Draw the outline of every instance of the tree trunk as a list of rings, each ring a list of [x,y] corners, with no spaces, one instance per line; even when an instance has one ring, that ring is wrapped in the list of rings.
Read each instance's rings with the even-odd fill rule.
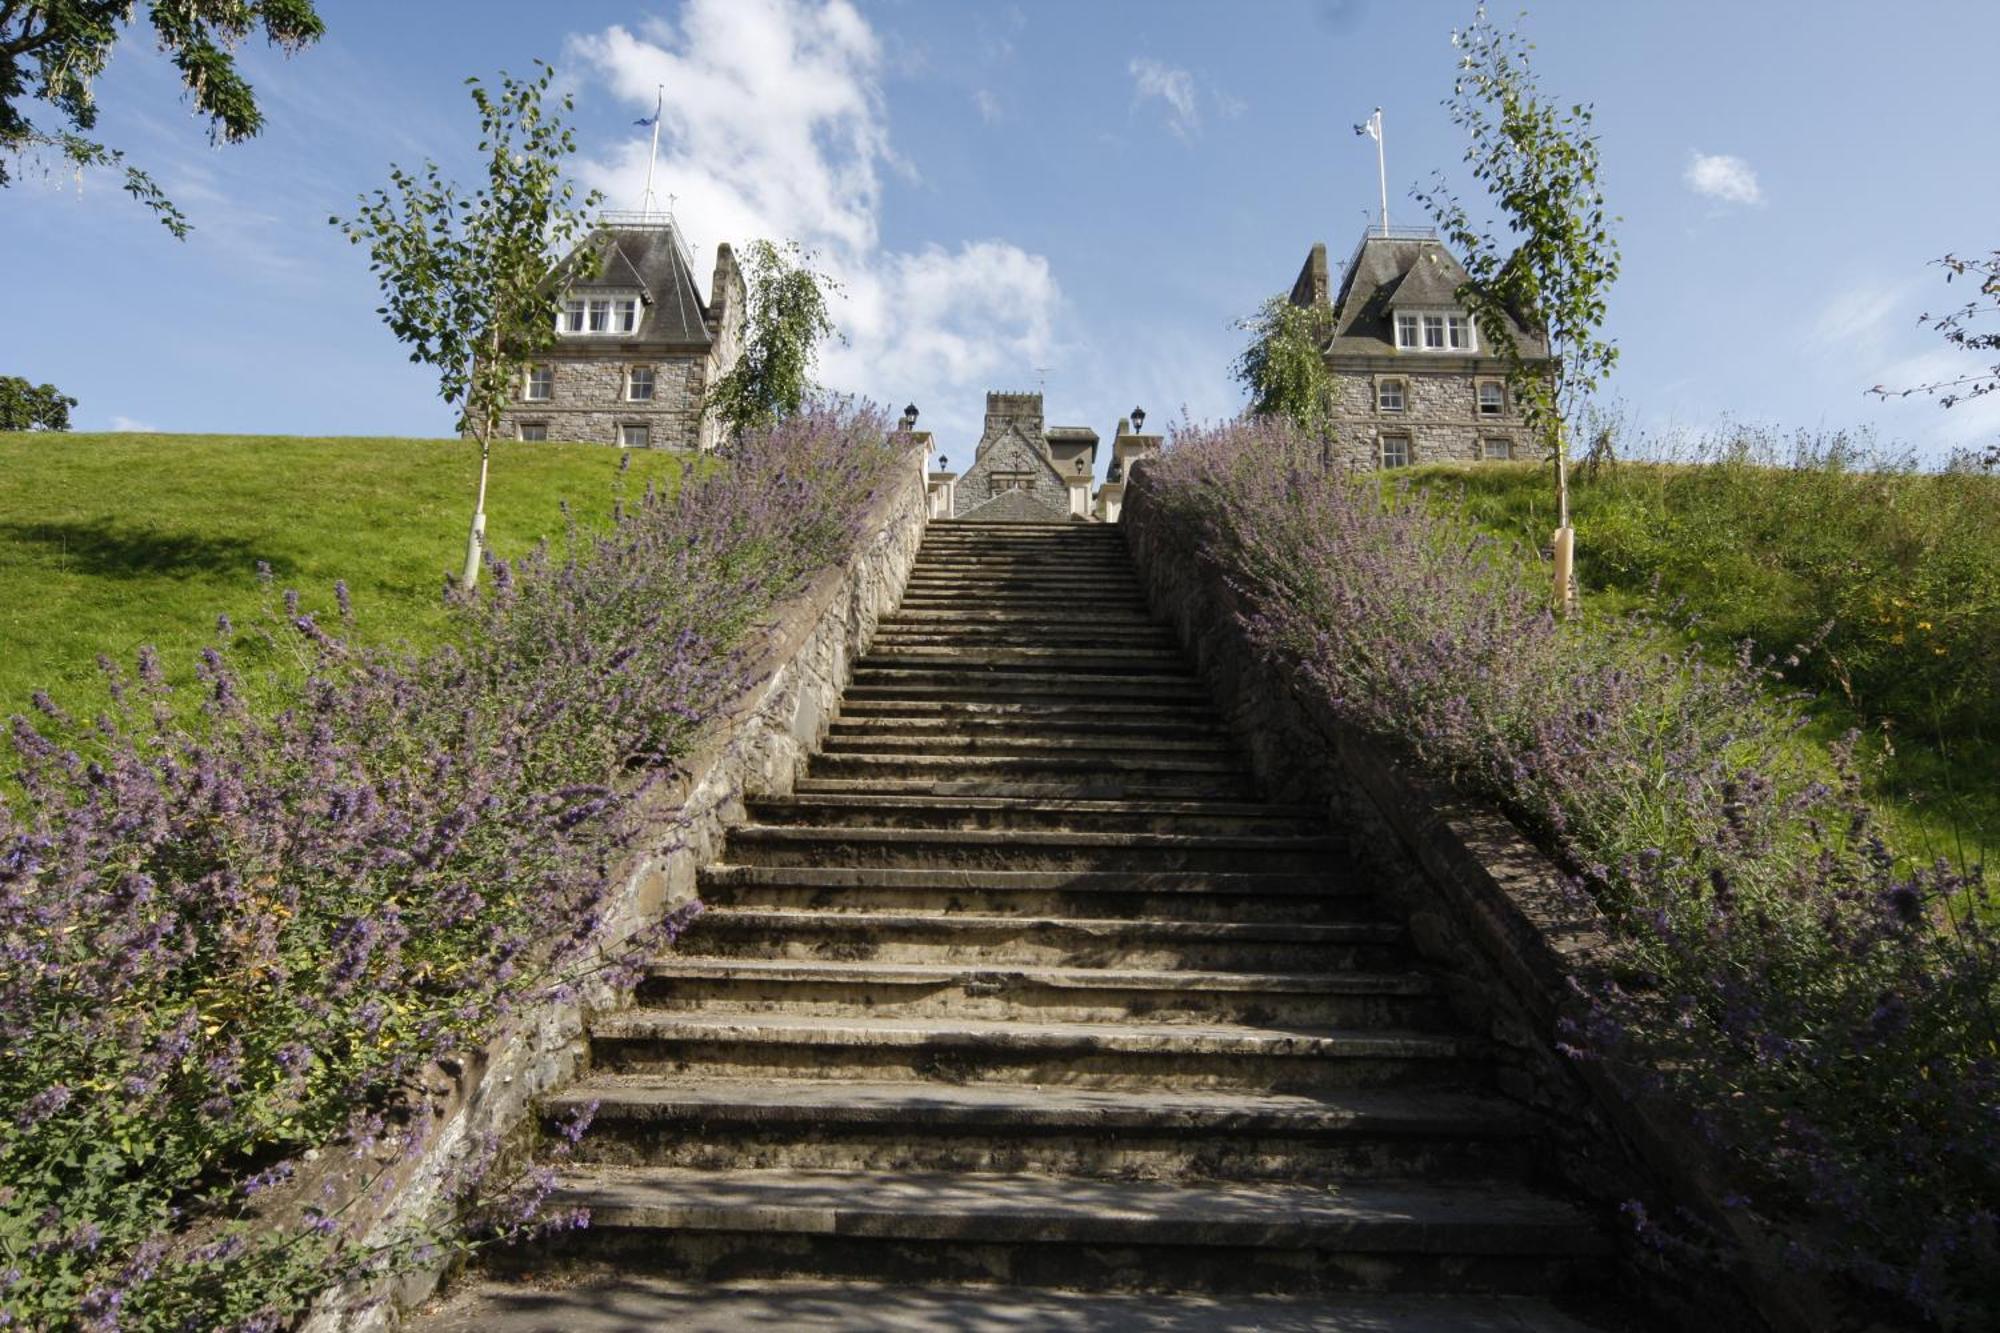
[[[1554,563],[1553,603],[1560,618],[1568,619],[1580,609],[1574,570],[1575,535],[1570,523],[1567,463],[1566,430],[1562,422],[1557,420],[1555,458],[1559,525],[1553,540]]]
[[[475,506],[469,531],[466,558],[461,580],[462,588],[469,590],[476,586],[483,560],[485,521],[484,504],[489,474],[491,431],[490,425],[482,425],[480,442],[481,449],[479,478]]]

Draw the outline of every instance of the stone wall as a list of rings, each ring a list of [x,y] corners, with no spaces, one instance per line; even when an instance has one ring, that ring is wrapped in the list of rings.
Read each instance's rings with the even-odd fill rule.
[[[749,685],[684,759],[681,777],[648,791],[640,810],[643,832],[615,869],[616,904],[604,937],[617,940],[695,897],[697,871],[719,857],[728,829],[743,821],[745,796],[789,793],[827,730],[856,660],[865,652],[879,621],[897,606],[928,521],[923,449],[906,455],[898,474],[864,519],[859,548],[846,565],[821,572],[806,589],[777,607],[758,633],[764,638]],[[432,1119],[425,1151],[364,1187],[347,1189],[348,1214],[372,1219],[361,1230],[366,1243],[378,1243],[410,1220],[431,1216],[444,1189],[483,1143],[511,1140],[527,1126],[538,1098],[573,1079],[584,1055],[584,1015],[623,1003],[626,997],[600,987],[522,1015],[489,1047],[430,1074],[428,1104],[418,1110]],[[303,1326],[310,1333],[357,1333],[401,1327],[401,1312],[429,1297],[443,1273],[427,1269],[366,1290],[337,1290],[322,1297]]]
[[[1487,457],[1487,440],[1507,440],[1515,458],[1532,457],[1521,418],[1511,409],[1497,416],[1481,416],[1477,411],[1477,384],[1484,379],[1503,384],[1501,375],[1474,374],[1460,367],[1413,369],[1407,361],[1386,361],[1380,366],[1333,369],[1336,395],[1334,415],[1335,457],[1348,466],[1370,470],[1381,465],[1380,436],[1389,431],[1410,437],[1412,465],[1450,461],[1477,461]],[[1377,384],[1384,378],[1400,379],[1406,386],[1404,411],[1384,412],[1377,407]]]
[[[635,349],[627,354],[601,348],[584,357],[566,348],[553,351],[543,362],[554,374],[548,401],[527,401],[519,383],[500,424],[499,438],[519,439],[522,424],[545,424],[549,440],[617,444],[621,425],[648,425],[651,447],[693,449],[700,444],[699,409],[710,371],[706,355],[653,355]],[[655,371],[655,389],[651,401],[626,401],[626,371],[635,366],[651,366]]]
[[[1340,723],[1323,698],[1255,648],[1247,632],[1242,595],[1198,549],[1193,534],[1164,514],[1142,461],[1130,470],[1119,523],[1154,612],[1174,628],[1272,798],[1316,805],[1388,888],[1385,906],[1402,917],[1415,947],[1445,977],[1446,997],[1460,1021],[1494,1045],[1501,1090],[1541,1111],[1555,1130],[1555,1167],[1566,1182],[1609,1212],[1638,1199],[1658,1218],[1682,1211],[1736,1248],[1725,1272],[1693,1253],[1649,1250],[1627,1235],[1623,1266],[1657,1309],[1678,1312],[1683,1326],[1806,1332],[1837,1326],[1821,1292],[1786,1267],[1778,1240],[1722,1201],[1729,1193],[1718,1163],[1691,1130],[1692,1116],[1600,1062],[1571,1062],[1555,1054],[1557,1024],[1575,1013],[1571,984],[1602,963],[1608,926],[1593,902],[1567,888],[1562,875],[1495,809],[1435,790],[1375,742]]]

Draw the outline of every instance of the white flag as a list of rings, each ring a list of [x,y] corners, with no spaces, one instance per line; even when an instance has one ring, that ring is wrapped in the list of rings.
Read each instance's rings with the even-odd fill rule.
[[[1356,135],[1365,135],[1380,142],[1381,138],[1381,109],[1377,108],[1365,123],[1356,123],[1353,128]]]

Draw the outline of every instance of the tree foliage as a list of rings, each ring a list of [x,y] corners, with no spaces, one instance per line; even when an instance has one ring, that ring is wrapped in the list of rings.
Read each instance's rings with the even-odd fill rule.
[[[90,137],[99,113],[93,87],[138,7],[134,0],[0,0],[0,188],[11,182],[10,159],[17,171],[23,158],[50,158],[78,171],[91,167],[124,168],[124,188],[179,238],[191,229],[184,215],[144,170],[126,164],[123,152]],[[231,144],[257,135],[264,123],[253,89],[235,64],[233,49],[256,31],[290,54],[322,37],[325,28],[311,0],[155,0],[146,10],[157,46],[174,64],[196,112],[209,120],[211,140]],[[26,102],[39,102],[52,109],[61,123],[53,127],[34,123],[22,108]]]
[[[595,191],[581,197],[562,173],[563,161],[575,151],[574,133],[562,117],[574,108],[568,93],[552,108],[547,100],[555,69],[538,60],[539,76],[518,80],[502,71],[496,91],[475,77],[466,80],[481,121],[480,151],[487,156],[487,182],[471,192],[445,179],[434,161],[413,172],[392,165],[391,188],[362,196],[360,209],[352,218],[329,218],[355,245],[366,243],[385,302],[377,311],[410,352],[410,360],[436,369],[442,398],[458,407],[457,428],[480,441],[482,469],[466,571],[468,584],[476,578],[491,437],[525,367],[554,341],[562,290],[551,255],[571,248],[588,226],[585,213],[601,200]],[[583,246],[564,270],[570,276],[590,269],[596,256]]]
[[[1249,411],[1256,416],[1274,415],[1288,419],[1308,434],[1323,437],[1330,428],[1334,384],[1325,361],[1325,347],[1331,332],[1333,311],[1323,304],[1297,305],[1281,293],[1266,300],[1255,315],[1239,322],[1238,327],[1252,334],[1252,340],[1235,361],[1231,372],[1250,394]]]
[[[1934,263],[1945,270],[1947,284],[1963,277],[1976,284],[1977,294],[1966,302],[1936,315],[1927,311],[1919,318],[1955,349],[1982,355],[2000,355],[2000,328],[1976,325],[1976,321],[2000,316],[2000,250],[1995,250],[1989,258],[1965,258],[1949,253]],[[1934,398],[1947,410],[1962,401],[2000,392],[2000,362],[1975,374],[1895,389],[1881,384],[1869,391],[1881,397],[1908,397],[1917,393]],[[2000,441],[1988,446],[1983,459],[1987,467],[2000,467]]]
[[[811,376],[821,341],[837,332],[829,314],[829,299],[841,289],[836,281],[810,267],[813,255],[791,240],[781,246],[760,239],[747,249],[747,309],[742,352],[736,364],[710,387],[702,407],[733,435],[796,414],[815,386]]]
[[[0,375],[0,431],[66,431],[70,429],[69,410],[78,404],[75,398],[65,396],[52,384],[33,385],[24,377]]]
[[[1599,335],[1606,311],[1605,293],[1618,274],[1620,259],[1599,181],[1599,151],[1589,104],[1560,105],[1542,94],[1529,60],[1532,47],[1516,33],[1495,28],[1481,4],[1470,27],[1452,34],[1460,59],[1451,97],[1443,105],[1470,139],[1464,158],[1500,221],[1477,223],[1440,174],[1419,197],[1460,255],[1470,279],[1457,294],[1479,325],[1488,348],[1505,363],[1511,390],[1529,429],[1544,442],[1562,477],[1568,454],[1568,430],[1591,391],[1616,364],[1617,348]],[[1547,339],[1548,361],[1524,355],[1509,325],[1516,317]]]

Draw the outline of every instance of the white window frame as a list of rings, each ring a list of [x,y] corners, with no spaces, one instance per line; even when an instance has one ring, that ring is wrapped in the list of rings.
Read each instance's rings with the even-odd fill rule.
[[[522,400],[529,402],[544,402],[551,401],[553,397],[553,367],[545,364],[527,366],[523,371]],[[543,392],[535,392],[539,382]]]
[[[618,427],[618,444],[620,448],[646,448],[651,446],[649,425],[642,423],[620,423]],[[628,438],[628,432],[638,432],[639,438],[636,443]]]
[[[1427,352],[1441,352],[1449,350],[1446,341],[1447,316],[1441,312],[1426,312],[1422,314],[1423,338],[1423,350]]]
[[[1378,440],[1378,467],[1385,469],[1410,466],[1413,460],[1413,440],[1410,434],[1398,431],[1383,433]],[[1389,452],[1392,440],[1400,446],[1401,458],[1399,462],[1391,462]]]
[[[635,365],[627,367],[625,379],[625,400],[632,402],[652,402],[656,393],[658,377],[656,367],[649,365]],[[645,378],[646,392],[641,396],[637,391],[639,378],[642,374]]]
[[[548,422],[519,422],[517,426],[517,438],[523,442],[546,442],[549,438],[548,434],[549,426]],[[539,435],[531,435],[529,431],[540,431]]]
[[[1472,353],[1477,351],[1476,326],[1469,316],[1458,313],[1448,313],[1446,317],[1447,325],[1447,350],[1463,353]]]
[[[1421,349],[1421,320],[1415,312],[1396,312],[1395,317],[1395,327],[1396,345],[1399,350],[1417,351]]]
[[[1513,457],[1512,449],[1513,441],[1511,437],[1499,436],[1482,436],[1480,440],[1480,455],[1483,460],[1512,461]],[[1496,454],[1492,451],[1496,445],[1502,452]]]
[[[1409,409],[1410,388],[1408,380],[1400,376],[1383,376],[1376,381],[1376,410],[1382,414],[1406,415]],[[1392,407],[1386,400],[1388,391],[1393,388],[1396,401]]]
[[[565,297],[555,319],[558,334],[569,337],[602,338],[636,338],[641,317],[642,301],[636,292],[592,291],[581,295]]]
[[[1507,411],[1507,394],[1504,382],[1490,379],[1476,381],[1475,388],[1475,414],[1482,418],[1495,418],[1505,416]],[[1494,393],[1496,405],[1492,410],[1488,410],[1486,394],[1489,389]]]

